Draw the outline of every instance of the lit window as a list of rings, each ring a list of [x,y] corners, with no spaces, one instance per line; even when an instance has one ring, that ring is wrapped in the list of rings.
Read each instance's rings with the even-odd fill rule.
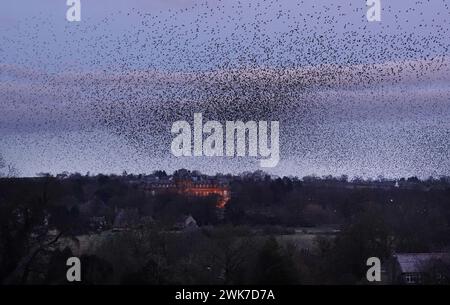
[[[415,284],[419,282],[420,280],[420,275],[416,273],[406,273],[404,277],[407,284]]]

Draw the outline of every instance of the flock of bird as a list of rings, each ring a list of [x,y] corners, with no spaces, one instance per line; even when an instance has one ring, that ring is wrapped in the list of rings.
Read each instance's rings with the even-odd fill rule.
[[[442,136],[450,131],[445,119],[449,117],[449,82],[450,8],[447,0],[425,0],[396,5],[383,1],[382,22],[367,22],[365,1],[334,2],[322,1],[312,4],[307,1],[262,0],[258,1],[231,0],[195,1],[190,5],[151,12],[136,8],[114,12],[98,21],[85,18],[79,23],[66,23],[59,28],[42,14],[22,22],[19,28],[7,29],[0,36],[0,97],[5,111],[0,126],[5,129],[66,130],[79,128],[89,131],[102,129],[121,138],[124,144],[153,157],[169,157],[171,123],[177,120],[192,120],[194,112],[201,112],[205,118],[213,120],[280,120],[282,157],[294,160],[311,157],[319,151],[321,157],[342,168],[356,157],[348,153],[350,147],[342,147],[371,137],[372,145],[357,143],[364,158],[370,158],[370,150],[386,148],[382,139],[374,139],[370,131],[357,128],[354,122],[379,117],[390,122],[384,125],[371,127],[401,130],[411,128],[417,134],[407,146],[395,140],[388,142],[394,154],[409,149],[413,156],[407,166],[419,168],[424,161],[416,156],[429,145],[431,168],[448,173],[450,169],[448,154],[450,141]],[[419,96],[413,91],[428,84],[447,84],[433,89],[432,95]],[[443,127],[438,136],[423,131],[423,120]],[[439,8],[431,15],[426,11],[431,2]],[[349,124],[344,135],[340,129],[339,124]],[[178,160],[176,166],[184,167],[186,160]],[[402,162],[402,157],[396,155],[392,162]],[[376,170],[377,164],[368,162],[368,166]],[[20,37],[11,37],[14,32],[20,32]],[[389,138],[389,132],[379,132]],[[430,136],[434,141],[423,141]]]

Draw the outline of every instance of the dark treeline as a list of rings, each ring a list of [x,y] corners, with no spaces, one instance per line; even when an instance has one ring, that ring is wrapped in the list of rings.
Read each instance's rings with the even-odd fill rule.
[[[79,255],[83,262],[84,283],[219,284],[242,284],[361,283],[365,275],[367,257],[376,256],[387,259],[393,252],[427,252],[448,250],[450,243],[450,183],[448,178],[420,180],[414,177],[393,181],[381,178],[374,180],[354,179],[350,181],[345,177],[273,178],[260,172],[243,174],[239,176],[223,175],[208,177],[199,173],[182,170],[171,176],[159,170],[152,175],[84,176],[78,174],[44,175],[34,178],[0,178],[0,283],[65,283],[66,257]],[[189,197],[176,194],[149,194],[142,186],[152,179],[169,179],[178,177],[197,179],[218,179],[230,186],[231,198],[223,210],[216,208],[217,197]],[[295,232],[307,232],[309,228],[334,228],[326,234],[314,236],[312,245],[299,247]],[[85,236],[92,236],[90,247],[82,247]],[[188,214],[195,224],[187,220]]]

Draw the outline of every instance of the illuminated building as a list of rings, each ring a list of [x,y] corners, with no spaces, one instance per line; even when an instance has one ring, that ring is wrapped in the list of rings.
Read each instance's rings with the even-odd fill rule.
[[[193,181],[190,179],[171,180],[167,179],[168,180],[164,180],[152,182],[146,185],[146,190],[153,195],[165,193],[175,193],[188,196],[199,197],[205,197],[213,195],[218,195],[217,208],[223,208],[227,203],[230,199],[230,191],[228,186],[217,183],[213,181]]]

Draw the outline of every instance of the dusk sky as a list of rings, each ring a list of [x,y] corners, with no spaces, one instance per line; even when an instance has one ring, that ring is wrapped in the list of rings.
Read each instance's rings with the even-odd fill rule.
[[[450,174],[450,8],[447,0],[403,1],[382,0],[381,22],[368,22],[365,1],[216,0],[202,1],[189,0],[143,1],[82,0],[81,22],[69,22],[65,19],[67,7],[64,0],[27,1],[23,0],[3,0],[0,4],[0,152],[6,161],[15,165],[23,176],[32,176],[40,172],[120,173],[124,170],[134,173],[149,173],[156,169],[174,170],[180,168],[197,169],[206,173],[236,173],[261,169],[255,158],[208,158],[204,157],[176,158],[170,153],[171,125],[176,120],[192,121],[194,112],[202,112],[206,120],[278,120],[280,124],[280,162],[277,167],[263,170],[278,175],[342,175],[372,177],[437,176]]]

